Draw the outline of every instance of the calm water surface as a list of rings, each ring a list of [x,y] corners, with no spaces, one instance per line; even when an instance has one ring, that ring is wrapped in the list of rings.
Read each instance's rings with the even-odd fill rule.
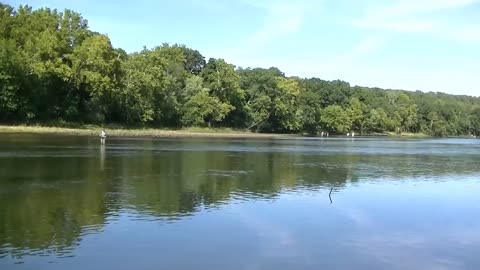
[[[97,138],[23,135],[0,135],[0,269],[223,269],[316,269],[480,269],[480,141],[452,139],[434,140],[348,139],[234,140],[176,139],[107,139],[107,146],[101,147]]]

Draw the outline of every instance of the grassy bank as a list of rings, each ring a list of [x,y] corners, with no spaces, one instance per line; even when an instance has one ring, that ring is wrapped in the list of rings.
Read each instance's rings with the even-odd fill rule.
[[[291,137],[291,135],[254,133],[247,131],[227,129],[199,128],[188,128],[176,130],[160,129],[138,129],[118,128],[105,129],[108,136],[119,137],[152,137],[179,138],[198,137],[221,138],[284,138]],[[98,135],[102,128],[97,126],[84,126],[76,128],[55,127],[37,126],[0,126],[0,133],[15,133],[38,134],[53,134],[64,135],[87,136],[98,136]]]
[[[431,138],[432,136],[422,133],[410,133],[404,132],[400,134],[393,132],[388,132],[387,131],[386,136],[392,137],[396,137],[413,138]]]
[[[226,128],[197,128],[171,129],[134,128],[127,128],[119,126],[106,127],[107,136],[120,137],[155,137],[176,138],[201,137],[224,138],[290,138],[294,136],[307,136],[307,134],[290,135],[282,134],[260,133],[255,133],[243,130],[237,130]],[[72,135],[79,136],[97,136],[103,127],[90,125],[68,127],[62,127],[35,125],[34,126],[18,125],[0,125],[0,133],[19,133],[42,134]],[[403,133],[399,134],[394,132],[388,132],[386,133],[364,135],[367,136],[382,136],[408,138],[428,138],[432,136],[421,133]]]

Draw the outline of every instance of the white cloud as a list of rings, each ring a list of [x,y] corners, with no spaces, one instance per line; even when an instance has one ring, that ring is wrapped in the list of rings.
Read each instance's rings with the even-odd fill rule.
[[[238,45],[245,50],[254,50],[267,45],[275,40],[296,32],[300,30],[303,24],[306,15],[306,11],[318,6],[321,1],[309,0],[238,0],[236,4],[246,6],[263,14],[263,22],[254,29],[253,28],[250,35],[244,38],[245,41]],[[205,8],[231,8],[231,2],[216,0],[191,0],[192,2]]]
[[[410,15],[424,13],[433,12],[442,10],[458,8],[462,8],[472,4],[479,1],[477,0],[396,0],[393,5],[375,8],[373,14],[381,14],[385,17],[396,16]]]
[[[460,41],[469,42],[480,42],[480,26],[476,28],[475,27],[465,28],[458,31],[451,31],[449,34],[450,38]]]
[[[278,38],[283,37],[300,30],[305,18],[305,12],[308,7],[309,1],[273,1],[265,0],[261,1],[245,0],[247,4],[248,4],[255,8],[263,10],[266,14],[265,19],[262,26],[249,37],[246,39],[249,46],[257,47],[266,45]]]
[[[385,39],[379,36],[367,36],[364,38],[354,47],[353,52],[355,56],[372,52],[373,51],[381,46],[385,43]]]
[[[438,16],[452,10],[464,9],[472,5],[480,2],[480,0],[396,0],[390,5],[375,5],[368,7],[365,16],[352,21],[352,25],[358,28],[370,30],[383,30],[392,32],[409,33],[429,33],[436,36],[449,38],[454,40],[467,42],[476,41],[480,39],[476,37],[480,31],[480,25],[475,26],[462,24],[446,18],[446,16]]]
[[[301,30],[307,15],[307,12],[313,9],[317,10],[321,8],[321,1],[311,0],[239,0],[244,4],[264,14],[262,23],[240,42],[233,47],[209,49],[205,50],[206,54],[222,58],[239,66],[245,67],[254,66],[270,67],[276,64],[269,59],[263,59],[264,50],[271,47],[280,40],[287,38],[291,35]]]
[[[296,31],[300,28],[303,21],[303,12],[301,7],[293,7],[289,5],[281,4],[276,4],[266,7],[265,9],[268,14],[263,26],[249,37],[248,41],[252,44],[256,46],[261,46],[277,38],[288,34]]]
[[[366,19],[352,22],[354,26],[359,28],[363,28],[379,30],[389,30],[397,32],[430,32],[434,30],[434,22],[410,21],[397,22],[395,21],[383,21],[378,19]]]
[[[341,79],[346,80],[350,70],[354,70],[363,57],[375,52],[379,48],[383,46],[387,41],[385,38],[377,35],[367,35],[361,39],[348,50],[341,53],[331,55],[322,59],[300,59],[296,62],[289,61],[288,63],[277,62],[277,66],[283,70],[289,75],[294,76],[294,75],[307,77],[320,76],[326,79],[332,80],[335,79]]]

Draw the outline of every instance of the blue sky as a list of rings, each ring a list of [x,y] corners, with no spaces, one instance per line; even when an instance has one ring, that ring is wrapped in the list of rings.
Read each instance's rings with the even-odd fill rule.
[[[433,91],[480,96],[480,0],[251,0],[178,0],[174,1],[158,0],[115,1],[111,0],[6,0],[10,5],[28,4],[36,8],[45,6],[60,9],[68,8],[81,13],[89,22],[91,29],[109,35],[114,46],[123,48],[129,52],[140,50],[144,45],[150,48],[163,43],[181,43],[198,50],[207,57],[222,58],[240,67],[278,67],[289,76],[314,77],[331,80],[342,79],[356,85],[413,90]]]

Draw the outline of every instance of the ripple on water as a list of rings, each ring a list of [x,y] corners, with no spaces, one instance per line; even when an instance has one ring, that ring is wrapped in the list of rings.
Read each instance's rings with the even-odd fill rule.
[[[261,191],[259,190],[255,191],[243,189],[238,189],[236,190],[231,192],[231,198],[234,204],[235,203],[244,202],[258,200],[272,200],[278,197],[278,195],[274,193],[267,191]]]
[[[211,169],[206,172],[207,173],[201,174],[204,176],[209,176],[232,177],[236,177],[253,173],[255,171],[249,170],[217,170]]]

